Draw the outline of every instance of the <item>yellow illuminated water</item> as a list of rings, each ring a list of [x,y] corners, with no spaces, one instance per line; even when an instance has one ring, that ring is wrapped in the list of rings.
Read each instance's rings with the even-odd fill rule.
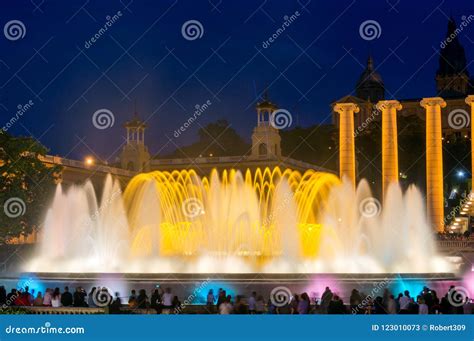
[[[450,270],[437,256],[421,193],[413,186],[404,193],[398,185],[389,186],[384,201],[384,209],[372,195],[367,182],[363,179],[355,189],[352,182],[339,180],[335,175],[309,170],[303,173],[276,167],[243,172],[234,170],[214,171],[206,177],[199,177],[193,169],[168,172],[158,171],[136,175],[122,193],[119,183],[110,176],[106,178],[99,200],[91,182],[64,190],[59,184],[42,228],[37,252],[25,266],[25,271],[58,272],[221,273],[308,273],[440,272]]]
[[[124,194],[124,200],[127,211],[132,241],[131,251],[133,255],[149,256],[156,255],[166,256],[211,254],[219,256],[235,255],[257,257],[263,260],[282,255],[285,244],[285,229],[293,235],[297,226],[296,245],[291,245],[298,250],[292,250],[299,256],[316,256],[319,246],[320,223],[322,209],[332,187],[340,182],[333,174],[317,172],[311,170],[304,173],[287,169],[282,171],[279,167],[271,169],[267,168],[254,171],[246,170],[245,175],[235,170],[225,171],[219,174],[214,170],[209,177],[200,178],[193,169],[169,172],[157,171],[138,175],[128,185]],[[154,219],[149,219],[149,214],[155,214]]]

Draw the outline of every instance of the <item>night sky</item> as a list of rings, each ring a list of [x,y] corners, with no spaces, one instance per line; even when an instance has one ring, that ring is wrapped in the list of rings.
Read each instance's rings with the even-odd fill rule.
[[[24,38],[8,40],[4,34],[0,36],[0,127],[14,117],[18,104],[35,103],[8,131],[15,135],[33,135],[56,154],[76,159],[92,153],[104,160],[114,161],[124,142],[123,122],[132,117],[136,100],[139,114],[148,124],[146,142],[152,154],[163,155],[195,141],[199,127],[223,117],[248,141],[256,121],[255,104],[268,86],[270,99],[292,113],[293,125],[309,126],[318,123],[331,121],[330,103],[352,91],[370,52],[385,83],[387,99],[435,96],[435,74],[438,64],[438,51],[445,36],[449,16],[453,16],[458,24],[474,12],[474,1],[404,1],[317,1],[313,0],[283,1],[218,0],[206,1],[141,1],[137,0],[105,1],[1,0],[0,27],[12,20],[20,20],[25,26]],[[196,105],[208,102],[212,103],[193,125],[177,139],[172,134],[189,118]],[[474,56],[474,21],[458,36],[465,48],[468,63],[472,63]],[[108,109],[114,114],[114,126],[101,130],[93,126],[92,116],[98,109]],[[189,20],[197,20],[203,25],[202,37],[194,40],[184,39],[181,26]],[[381,26],[380,36],[370,41],[363,39],[359,32],[360,25],[367,20],[374,20]],[[300,15],[265,49],[262,45],[296,10]],[[96,42],[86,48],[85,44],[107,23],[107,16],[112,16],[120,11],[121,15]],[[474,65],[469,65],[470,72],[474,74]]]

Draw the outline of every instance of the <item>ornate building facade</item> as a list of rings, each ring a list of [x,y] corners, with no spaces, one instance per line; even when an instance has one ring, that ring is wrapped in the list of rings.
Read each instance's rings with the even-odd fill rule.
[[[470,76],[467,67],[465,50],[455,33],[457,25],[451,18],[448,23],[446,37],[454,37],[440,50],[439,65],[434,78],[436,93],[426,95],[438,96],[444,98],[447,104],[442,113],[442,132],[444,140],[447,142],[457,139],[471,138],[469,116],[470,108],[465,102],[466,96],[474,92],[474,80]],[[366,67],[360,76],[355,86],[353,93],[338,100],[334,103],[348,102],[357,104],[360,110],[354,117],[355,128],[363,126],[373,121],[381,121],[381,114],[376,108],[376,103],[381,100],[386,99],[386,91],[382,77],[377,71],[373,58],[369,56]],[[421,120],[425,120],[425,111],[419,104],[423,97],[408,99],[398,99],[403,107],[397,114],[402,117],[418,116]],[[333,113],[333,123],[337,126],[339,125],[338,114]],[[359,133],[369,133],[363,130]]]

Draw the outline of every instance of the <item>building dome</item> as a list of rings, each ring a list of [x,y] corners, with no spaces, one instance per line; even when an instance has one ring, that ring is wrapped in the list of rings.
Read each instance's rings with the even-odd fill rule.
[[[384,84],[382,78],[380,74],[374,71],[374,65],[373,60],[371,56],[369,56],[366,68],[361,75],[356,85],[356,96],[360,98],[365,100],[369,100],[372,102],[377,102],[380,100],[384,99]]]
[[[264,93],[264,97],[262,102],[257,103],[257,109],[267,109],[276,110],[277,108],[276,104],[272,103],[269,99],[268,91],[267,89]]]

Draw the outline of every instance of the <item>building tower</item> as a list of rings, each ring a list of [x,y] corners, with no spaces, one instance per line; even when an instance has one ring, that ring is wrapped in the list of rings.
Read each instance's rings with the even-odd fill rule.
[[[339,167],[341,180],[345,178],[349,180],[353,184],[354,188],[356,184],[355,159],[354,124],[354,114],[359,112],[359,107],[354,103],[336,103],[333,109],[335,112],[339,113]]]
[[[449,19],[446,38],[441,47],[439,61],[439,67],[436,73],[436,86],[438,95],[446,98],[463,97],[469,92],[469,74],[467,68],[465,51],[458,38],[456,32],[457,27],[453,18]]]
[[[122,151],[120,158],[122,168],[134,171],[149,171],[149,167],[150,155],[144,141],[146,125],[139,117],[137,112],[135,109],[134,117],[129,121],[124,124],[127,134],[127,141]]]
[[[384,85],[382,78],[379,73],[375,72],[373,58],[369,55],[366,68],[361,75],[356,85],[356,96],[364,100],[367,100],[373,103],[377,103],[379,101],[384,99],[385,92]]]
[[[252,136],[252,142],[251,159],[277,159],[281,157],[281,138],[278,129],[273,126],[270,122],[272,113],[277,110],[277,106],[268,99],[268,94],[265,93],[263,102],[258,103],[256,107],[257,113],[257,126],[254,128]]]
[[[420,103],[426,110],[426,191],[428,216],[433,227],[438,232],[444,232],[444,204],[443,181],[443,166],[442,143],[441,112],[441,108],[446,107],[446,103],[441,97],[434,97],[432,98],[424,98]]]
[[[378,102],[377,109],[382,111],[382,178],[383,198],[386,195],[388,187],[391,183],[398,183],[398,143],[397,120],[397,111],[402,109],[402,106],[398,100],[386,100]]]

